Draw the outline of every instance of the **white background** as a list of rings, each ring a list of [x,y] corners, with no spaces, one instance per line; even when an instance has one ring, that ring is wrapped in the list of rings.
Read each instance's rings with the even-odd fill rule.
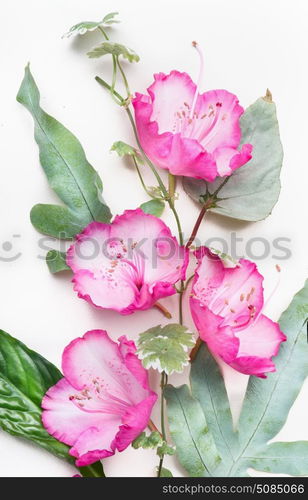
[[[205,76],[203,89],[225,88],[237,94],[244,108],[263,94],[269,86],[277,106],[285,156],[280,199],[271,216],[263,222],[246,224],[211,215],[203,225],[199,234],[203,239],[218,236],[228,239],[232,230],[245,240],[238,252],[245,254],[245,241],[254,236],[267,238],[271,244],[275,237],[290,237],[291,259],[279,262],[283,270],[281,284],[266,312],[276,320],[307,277],[307,220],[306,216],[307,170],[307,27],[308,5],[305,0],[280,1],[214,0],[157,0],[150,2],[115,0],[12,0],[1,4],[1,119],[0,258],[22,253],[20,258],[11,263],[0,261],[0,327],[15,336],[59,366],[63,349],[70,340],[93,328],[105,328],[115,339],[124,333],[135,339],[138,333],[164,320],[158,311],[139,312],[129,317],[122,317],[114,312],[97,311],[75,296],[68,276],[51,276],[43,260],[38,259],[36,255],[46,253],[38,248],[39,236],[29,221],[30,208],[37,203],[58,202],[48,185],[38,160],[38,151],[33,138],[33,124],[29,113],[15,100],[25,64],[30,60],[32,71],[41,91],[43,107],[75,133],[83,145],[89,160],[102,176],[105,186],[104,196],[114,213],[121,213],[124,209],[136,207],[147,198],[138,183],[134,170],[108,151],[112,143],[119,139],[134,143],[125,115],[94,80],[96,73],[109,78],[111,65],[108,59],[90,60],[84,54],[101,40],[98,32],[76,39],[60,39],[72,24],[86,20],[97,20],[110,11],[119,11],[122,23],[115,28],[112,38],[133,47],[142,58],[138,64],[126,66],[132,90],[143,91],[151,83],[153,72],[186,71],[195,79],[198,73],[198,59],[190,44],[196,39],[205,51]],[[37,447],[0,432],[0,476],[71,476],[75,469]],[[106,474],[124,476],[153,475],[157,459],[152,451],[135,451],[131,449],[105,460]],[[290,414],[288,422],[279,436],[282,440],[308,439],[308,385],[306,385]],[[198,207],[179,190],[178,206],[187,238],[198,213]],[[259,261],[259,268],[266,277],[265,284],[267,296],[276,282],[275,260],[272,251],[268,257]],[[236,415],[239,409],[240,390],[247,377],[236,374],[230,378],[228,385]],[[174,459],[167,459],[166,463],[177,476],[184,473]],[[166,209],[165,219],[175,231],[174,221]],[[1,245],[9,240],[13,245],[11,252],[3,250]],[[175,306],[176,298],[169,298],[164,302],[171,310]],[[153,388],[158,386],[157,375],[151,374]],[[178,376],[171,379],[176,383],[184,379]],[[191,323],[187,310],[184,321]]]

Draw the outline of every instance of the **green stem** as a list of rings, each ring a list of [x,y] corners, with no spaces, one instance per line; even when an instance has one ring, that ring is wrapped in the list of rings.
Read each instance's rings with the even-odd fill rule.
[[[116,57],[117,64],[119,69],[122,76],[123,81],[127,92],[127,97],[129,98],[130,94],[131,96],[129,85],[125,74],[123,70],[120,62],[118,57]]]
[[[168,381],[168,377],[166,373],[162,371],[161,378],[161,430],[163,440],[166,441],[165,419],[165,415],[164,411],[165,407],[163,394],[164,388],[166,385]],[[162,466],[163,466],[164,455],[161,456],[159,463],[157,477],[161,477]]]

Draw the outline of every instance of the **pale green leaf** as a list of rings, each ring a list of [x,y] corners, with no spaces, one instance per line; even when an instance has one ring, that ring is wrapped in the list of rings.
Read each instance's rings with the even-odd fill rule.
[[[140,335],[137,342],[138,348],[137,352],[139,357],[142,361],[143,365],[146,369],[152,368],[156,369],[160,372],[164,372],[168,374],[175,372],[181,372],[188,363],[189,360],[188,351],[194,344],[191,332],[187,332],[187,328],[181,325],[171,323],[163,327],[159,325],[148,330]]]
[[[158,431],[154,431],[148,435],[147,436],[145,432],[142,432],[132,443],[132,447],[136,449],[140,448],[147,449],[151,448],[151,449],[155,448],[159,445],[163,445],[163,440],[159,432]]]
[[[193,394],[199,401],[220,454],[223,460],[214,472],[218,476],[240,476],[247,475],[247,469],[251,467],[259,470],[273,473],[308,474],[308,442],[274,443],[267,445],[275,437],[285,424],[290,410],[308,374],[307,320],[308,316],[308,280],[304,288],[297,293],[279,321],[280,328],[287,335],[287,341],[281,345],[278,355],[274,359],[277,371],[268,374],[267,380],[251,376],[249,382],[240,417],[237,432],[233,432],[231,415],[224,383],[218,367],[206,348],[202,347],[193,363],[191,377]]]
[[[115,151],[120,157],[129,156],[136,156],[137,154],[137,152],[135,148],[122,141],[117,141],[112,145],[111,150],[111,151]]]
[[[122,56],[130,62],[138,62],[140,58],[133,50],[121,44],[109,41],[103,41],[100,45],[89,51],[87,55],[91,58],[98,58],[108,54],[115,56]]]
[[[101,27],[107,27],[115,23],[121,22],[114,17],[118,15],[118,12],[113,12],[106,15],[101,21],[95,22],[87,21],[76,24],[70,28],[68,32],[64,34],[62,38],[65,37],[69,37],[79,35],[83,35],[89,31],[93,31]]]
[[[223,459],[224,466],[230,466],[235,458],[238,447],[238,437],[237,432],[234,432],[231,412],[228,397],[223,378],[218,365],[208,350],[205,343],[200,348],[195,359],[192,363],[191,372],[191,380],[192,394],[199,401],[204,413],[209,428],[214,438],[218,450]]]
[[[219,199],[217,208],[210,209],[214,212],[237,219],[248,221],[258,221],[267,217],[271,212],[278,199],[280,191],[280,173],[283,157],[283,152],[280,137],[275,105],[267,94],[267,98],[261,98],[247,108],[241,118],[242,144],[249,143],[253,145],[252,159],[233,173],[218,194]],[[197,202],[204,203],[204,197],[208,192],[213,193],[221,184],[224,179],[219,178],[212,184],[202,180],[184,177],[183,184],[185,191]]]
[[[255,457],[249,458],[249,467],[265,472],[285,474],[297,476],[308,475],[308,441],[297,441],[295,442],[275,442],[270,444]]]
[[[35,139],[39,147],[41,163],[51,187],[67,207],[53,208],[50,213],[50,234],[54,236],[54,232],[61,228],[60,211],[63,216],[69,238],[75,230],[75,234],[88,224],[94,220],[108,223],[111,218],[111,213],[101,196],[102,184],[100,177],[87,160],[83,149],[77,138],[72,133],[56,120],[45,112],[40,106],[40,96],[39,91],[33,78],[28,65],[25,70],[25,75],[16,99],[25,106],[33,116],[35,127]],[[43,232],[47,232],[48,225],[47,220],[48,213],[40,205],[40,221],[36,217],[35,219],[42,228]],[[35,215],[39,215],[37,211]]]
[[[140,207],[146,214],[150,214],[159,217],[161,216],[163,212],[165,207],[165,203],[161,200],[155,199],[147,201],[141,204]]]
[[[178,388],[168,385],[164,391],[164,395],[167,402],[168,418],[169,426],[172,439],[176,446],[176,453],[179,460],[182,465],[188,472],[190,476],[212,476],[221,461],[212,435],[209,430],[203,411],[198,401],[192,397],[188,387],[184,385]]]

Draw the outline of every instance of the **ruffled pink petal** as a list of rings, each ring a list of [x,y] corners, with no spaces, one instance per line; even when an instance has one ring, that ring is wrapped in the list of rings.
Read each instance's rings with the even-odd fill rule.
[[[77,458],[76,463],[77,466],[87,466],[101,459],[114,455],[114,450],[112,443],[115,435],[118,431],[121,421],[120,417],[113,417],[115,418],[105,419],[102,427],[90,427],[82,432],[70,450],[70,455]]]
[[[277,355],[281,342],[286,341],[286,336],[282,333],[278,324],[266,316],[261,314],[257,321],[247,328],[235,334],[240,340],[239,354],[238,352],[238,357],[247,356],[254,356],[266,358],[270,358]]]
[[[196,90],[196,86],[187,73],[183,72],[173,71],[168,75],[163,74],[165,73],[154,74],[154,82],[147,90],[152,99],[153,108],[150,120],[157,122],[160,134],[171,131],[175,132],[174,128],[177,120],[177,114],[192,104],[194,96]]]
[[[190,302],[190,306],[193,319],[201,339],[206,342],[209,348],[212,353],[221,357],[225,362],[229,364],[235,360],[238,354],[239,346],[239,341],[235,336],[231,328],[226,326],[221,328],[222,318],[216,315],[205,306],[202,305],[199,300],[192,297]]]
[[[140,209],[127,210],[121,215],[116,217],[112,224],[112,236],[123,240],[129,251],[127,257],[132,262],[142,279],[142,281],[150,286],[158,282],[164,282],[168,284],[174,284],[185,275],[186,268],[188,263],[188,251],[180,246],[168,227],[162,220],[150,214],[146,214]]]
[[[125,277],[121,275],[116,276],[116,280],[110,280],[104,276],[105,277],[95,277],[92,272],[85,269],[76,272],[72,281],[74,284],[74,290],[78,293],[78,297],[82,298],[98,308],[103,309],[112,309],[121,313],[122,314],[131,314],[135,309],[132,305],[139,294],[132,279],[125,279]]]
[[[256,264],[250,261],[244,259],[240,259],[239,264],[233,268],[226,268],[224,278],[220,286],[217,290],[216,298],[214,294],[212,300],[209,304],[209,308],[215,313],[225,318],[222,325],[229,325],[233,327],[244,327],[248,321],[252,321],[256,317],[263,307],[263,276],[258,272]]]
[[[62,358],[62,366],[63,372],[68,381],[77,389],[81,389],[86,385],[93,385],[94,381],[99,386],[100,390],[117,397],[123,401],[133,405],[138,403],[148,396],[148,391],[144,389],[136,378],[129,369],[125,366],[124,359],[118,344],[112,341],[106,332],[101,330],[94,330],[86,333],[83,337],[75,339],[65,349]]]
[[[229,363],[231,367],[240,372],[247,375],[252,375],[256,376],[260,378],[266,378],[265,372],[266,373],[275,371],[275,365],[270,359],[253,356],[242,356],[237,358],[233,362]]]
[[[159,134],[158,125],[156,121],[151,121],[153,107],[150,98],[141,94],[137,94],[133,100],[133,104],[135,111],[135,117],[138,134],[142,147],[154,163],[161,168],[168,169],[173,175],[180,175],[189,176],[212,181],[217,177],[217,170],[216,163],[212,155],[205,151],[201,144],[193,138],[189,138],[183,137],[180,133],[166,132]]]
[[[213,153],[217,148],[224,147],[230,147],[236,149],[239,145],[241,138],[241,131],[239,121],[240,116],[243,114],[244,110],[239,104],[237,97],[233,94],[223,89],[221,90],[213,90],[206,92],[199,96],[196,107],[196,114],[198,117],[195,121],[195,126],[193,130],[193,137],[197,139],[202,145],[206,151]]]
[[[146,309],[150,307],[161,298],[175,293],[174,284],[185,277],[185,273],[188,262],[188,250],[179,246],[177,240],[172,235],[169,228],[158,218],[145,213],[140,209],[125,211],[122,215],[115,218],[111,225],[99,223],[92,223],[78,236],[75,244],[70,247],[67,256],[67,262],[74,271],[74,288],[78,295],[97,307],[104,309],[113,309],[123,314],[130,314],[137,309]]]
[[[219,176],[227,176],[232,175],[233,171],[245,164],[252,158],[252,145],[248,144],[244,144],[241,150],[239,152],[237,149],[229,147],[220,147],[215,150],[213,154],[216,162]]]
[[[84,412],[74,404],[70,398],[76,393],[76,388],[71,385],[67,380],[63,378],[55,385],[48,390],[42,401],[42,422],[47,431],[58,440],[68,445],[73,445],[85,428],[95,426],[100,426],[102,422],[102,418],[101,414]]]
[[[149,421],[151,414],[152,409],[155,403],[157,398],[156,394],[152,393],[149,397],[142,401],[138,405],[129,408],[122,418],[122,423],[113,443],[112,442],[112,446],[120,451],[122,451],[128,447],[131,443],[146,427]]]
[[[198,261],[193,284],[192,291],[194,295],[202,304],[207,305],[210,303],[217,293],[218,288],[221,286],[225,276],[225,268],[222,261],[219,256],[213,253],[206,247],[201,247],[196,250],[194,254]]]

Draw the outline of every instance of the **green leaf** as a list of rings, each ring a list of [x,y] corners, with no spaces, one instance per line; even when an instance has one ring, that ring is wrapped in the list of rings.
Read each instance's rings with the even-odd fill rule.
[[[250,459],[249,466],[255,469],[266,472],[292,475],[297,476],[308,475],[308,441],[299,441],[295,442],[275,442],[270,444],[257,456]]]
[[[162,467],[161,470],[160,477],[173,477],[173,475],[171,471],[169,469]]]
[[[87,22],[81,22],[71,27],[68,32],[64,34],[62,38],[65,37],[69,37],[79,35],[83,35],[89,31],[93,31],[100,27],[107,27],[115,23],[119,23],[119,20],[114,19],[118,14],[118,12],[113,12],[106,15],[101,21],[95,22],[85,21]]]
[[[130,62],[138,62],[140,59],[138,55],[131,49],[121,44],[109,41],[103,41],[100,45],[89,51],[87,55],[91,58],[98,58],[108,54],[110,54],[118,57],[121,55],[125,58]]]
[[[41,400],[48,389],[62,378],[61,372],[52,364],[45,359],[5,332],[0,329],[0,425],[3,430],[13,435],[31,440],[59,457],[74,463],[74,459],[68,453],[69,447],[58,441],[48,434],[41,422]]]
[[[188,353],[188,349],[194,345],[194,341],[190,332],[187,332],[187,328],[181,325],[170,323],[163,327],[160,325],[149,329],[145,332],[141,333],[137,342],[138,348],[138,356],[142,361],[143,365],[147,370],[151,367],[165,373],[170,374],[174,372],[181,372],[188,363],[189,359]]]
[[[111,150],[111,151],[115,151],[120,157],[129,156],[137,156],[137,152],[136,149],[126,143],[122,141],[117,141],[112,145]]]
[[[161,216],[163,212],[165,207],[165,203],[161,200],[155,199],[147,201],[141,204],[140,207],[146,214],[150,214],[159,217]]]
[[[34,227],[40,232],[59,239],[70,239],[83,230],[84,224],[76,217],[72,211],[65,207],[57,205],[41,204],[37,204],[32,209],[30,213],[30,218]]]
[[[74,232],[72,226],[75,226],[76,233],[93,220],[109,223],[111,216],[110,210],[104,202],[101,195],[102,189],[102,183],[98,174],[88,162],[83,149],[77,138],[66,128],[43,110],[40,106],[40,96],[39,91],[33,78],[28,65],[25,70],[25,75],[16,99],[27,108],[33,116],[35,127],[35,139],[39,147],[41,164],[45,172],[50,185],[67,207],[68,211],[61,210],[69,233]],[[51,234],[57,228],[61,207],[57,209],[53,208],[50,219],[50,228]],[[48,231],[47,215],[45,210],[45,219],[42,223],[44,231]]]
[[[168,445],[167,442],[163,441],[161,445],[157,447],[157,455],[161,458],[163,458],[164,455],[174,455],[176,451],[174,447]]]
[[[146,435],[146,434],[147,433],[143,432],[132,442],[132,447],[136,449],[140,448],[147,449],[151,448],[152,449],[157,447],[158,445],[163,444],[163,440],[159,432],[157,431],[152,431],[150,435]]]
[[[199,402],[202,408],[209,428],[214,438],[218,450],[223,459],[223,466],[231,466],[236,454],[238,447],[238,437],[237,432],[234,432],[231,412],[228,397],[223,378],[218,365],[208,350],[205,343],[200,348],[191,366],[191,380],[192,394]]]
[[[63,271],[71,271],[71,269],[66,263],[66,254],[56,250],[51,250],[47,253],[46,257],[46,261],[50,272],[53,274]]]
[[[268,379],[263,379],[251,376],[249,382],[240,417],[237,432],[233,432],[231,415],[224,383],[218,367],[205,346],[201,347],[192,367],[191,376],[193,396],[199,401],[219,452],[223,460],[214,473],[218,476],[240,476],[247,475],[247,468],[252,467],[262,471],[274,473],[285,473],[299,475],[308,474],[308,441],[266,444],[275,437],[285,424],[290,410],[308,374],[307,320],[308,316],[308,279],[304,288],[296,294],[287,310],[283,313],[279,321],[280,328],[287,336],[287,341],[281,345],[279,353],[275,358],[276,371],[268,374]]]
[[[227,182],[219,192],[218,206],[212,209],[213,212],[237,219],[248,221],[258,221],[267,217],[271,212],[278,199],[280,191],[280,173],[283,157],[283,152],[280,137],[275,105],[267,93],[267,97],[258,99],[254,104],[247,108],[240,121],[242,132],[242,144],[249,143],[253,145],[253,157],[248,163],[238,169],[232,174]],[[212,194],[221,184],[223,179],[219,179],[212,183],[208,183],[204,181],[191,178],[184,178],[183,183],[184,189],[195,201],[203,203],[208,189]]]
[[[41,401],[48,389],[59,381],[63,376],[55,366],[44,358],[4,331],[0,329],[0,428],[12,435],[30,440],[55,455],[74,465],[75,459],[68,453],[70,448],[48,434],[42,424],[41,417]],[[104,477],[104,472],[101,463],[97,462],[87,467],[83,467],[79,469],[84,477]]]
[[[203,476],[212,476],[214,472],[217,468],[221,460],[214,442],[212,435],[209,430],[203,411],[198,401],[192,397],[188,387],[184,385],[178,388],[168,385],[163,392],[167,402],[168,418],[170,431],[172,439],[176,446],[177,457],[184,468],[189,472],[190,476],[196,477]]]

